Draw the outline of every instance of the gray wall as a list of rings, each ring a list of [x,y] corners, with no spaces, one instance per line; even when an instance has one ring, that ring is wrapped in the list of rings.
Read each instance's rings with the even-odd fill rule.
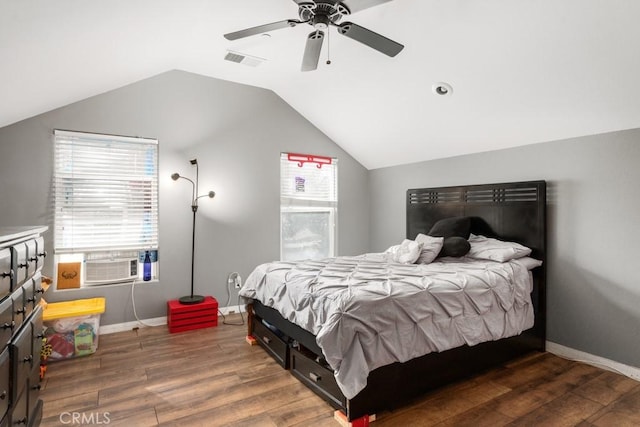
[[[368,197],[368,171],[358,163],[271,91],[209,78],[180,71],[172,71],[41,115],[0,129],[0,224],[4,226],[43,224],[52,226],[52,202],[50,193],[52,172],[52,133],[55,128],[82,131],[158,138],[160,146],[159,164],[160,200],[160,279],[159,283],[140,283],[135,285],[135,302],[139,318],[151,318],[166,315],[166,301],[189,293],[191,237],[190,185],[183,181],[173,182],[169,176],[175,171],[192,178],[195,172],[188,160],[197,156],[200,167],[200,193],[216,190],[216,199],[201,199],[197,220],[195,293],[215,296],[223,307],[227,302],[227,275],[237,270],[244,279],[258,263],[279,259],[279,153],[289,151],[339,157],[338,254],[355,254],[364,252],[369,248]],[[80,290],[49,291],[44,298],[53,301],[102,296],[107,297],[107,310],[100,321],[104,325],[134,320],[130,285],[112,285]],[[53,257],[49,257],[43,273],[53,275]],[[45,236],[51,253],[52,231]],[[232,290],[231,304],[237,302],[237,292]]]
[[[548,339],[553,342],[632,366],[640,367],[640,284],[638,269],[638,243],[640,239],[640,129],[532,145],[510,149],[444,159],[370,171],[371,219],[371,250],[379,251],[399,242],[405,235],[405,191],[412,188],[545,179],[548,186]]]

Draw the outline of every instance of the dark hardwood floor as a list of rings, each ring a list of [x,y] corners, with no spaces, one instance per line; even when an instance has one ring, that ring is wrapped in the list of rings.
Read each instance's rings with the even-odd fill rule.
[[[337,426],[331,407],[301,384],[272,360],[260,347],[245,343],[246,326],[219,325],[218,327],[169,335],[166,325],[100,336],[98,352],[90,356],[50,364],[43,385],[44,412],[42,426],[80,425],[73,417],[85,425],[134,426]],[[398,410],[379,414],[373,426],[576,426],[640,426],[640,382],[584,364],[568,361],[547,353],[527,356],[508,365],[430,393]]]

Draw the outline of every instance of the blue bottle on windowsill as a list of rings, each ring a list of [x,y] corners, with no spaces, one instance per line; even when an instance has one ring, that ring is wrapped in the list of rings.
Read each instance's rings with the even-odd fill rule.
[[[146,281],[150,281],[151,279],[151,262],[150,255],[149,251],[145,251],[145,253],[143,265],[143,280]]]

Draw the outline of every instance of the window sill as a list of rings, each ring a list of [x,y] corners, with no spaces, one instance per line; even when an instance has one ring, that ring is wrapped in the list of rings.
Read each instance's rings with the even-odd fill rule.
[[[82,285],[78,288],[56,289],[56,293],[57,292],[80,291],[81,290],[99,289],[106,288],[128,286],[144,284],[155,284],[159,283],[159,279],[152,279],[148,281],[139,280],[123,282],[113,283],[96,284],[88,285]]]

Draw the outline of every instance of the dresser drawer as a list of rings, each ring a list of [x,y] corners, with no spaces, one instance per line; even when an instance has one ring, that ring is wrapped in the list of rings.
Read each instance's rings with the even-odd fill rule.
[[[14,330],[15,330],[15,324],[13,318],[13,302],[12,298],[8,297],[0,302],[0,349],[2,349],[10,340]]]
[[[37,245],[35,239],[31,239],[24,243],[27,249],[27,278],[31,278],[36,270],[38,257],[37,259]]]
[[[44,264],[44,261],[47,255],[47,254],[44,247],[44,239],[43,237],[39,237],[35,239],[36,245],[36,251],[37,263],[36,270],[41,270]]]
[[[24,314],[23,312],[24,320],[28,318],[32,312],[34,308],[34,293],[33,288],[34,284],[32,279],[28,279],[22,287],[23,294],[23,298]]]
[[[333,371],[316,362],[314,353],[300,351],[291,347],[291,360],[290,365],[291,373],[313,391],[336,408],[345,408],[346,401],[334,378]]]
[[[25,314],[26,310],[24,302],[24,292],[22,286],[14,291],[11,295],[11,299],[13,302],[13,320],[15,325],[14,328],[14,332],[18,330],[21,326],[25,319]]]
[[[12,263],[12,267],[14,272],[14,279],[12,287],[12,290],[18,289],[26,281],[28,277],[27,272],[29,264],[27,258],[27,247],[25,243],[19,243],[11,246]]]
[[[34,275],[32,279],[33,283],[33,299],[34,297],[33,304],[34,308],[39,306],[40,301],[44,292],[44,289],[42,285],[42,275],[40,271],[37,271]]]
[[[14,274],[12,267],[11,260],[11,253],[10,249],[6,248],[4,249],[0,249],[0,300],[11,293],[12,285],[12,278]]]
[[[5,348],[4,350],[0,352],[0,419],[2,419],[6,414],[8,410],[10,402],[10,387],[10,360],[9,349]]]
[[[27,380],[35,363],[39,363],[39,358],[34,358],[32,351],[32,329],[29,325],[25,325],[14,337],[9,346],[11,352],[12,362],[12,385],[13,391],[12,402],[26,388]]]
[[[30,374],[28,386],[28,413],[30,416],[30,423],[33,423],[34,415],[34,410],[37,406],[39,402],[39,397],[41,385],[40,378],[40,372],[39,368],[37,369],[33,369],[31,374]]]
[[[44,333],[43,326],[43,308],[38,306],[35,310],[29,322],[32,332],[31,331],[32,345],[32,352],[34,359],[34,367],[38,366],[38,373],[39,371],[39,364],[41,351],[43,344]]]
[[[253,335],[261,346],[282,366],[286,369],[288,369],[289,361],[289,348],[287,336],[280,336],[263,324],[259,318],[255,318],[253,325]]]
[[[10,425],[13,427],[27,427],[29,419],[28,418],[28,408],[27,403],[28,397],[28,393],[22,393],[15,402],[12,406],[11,415],[11,421]]]

